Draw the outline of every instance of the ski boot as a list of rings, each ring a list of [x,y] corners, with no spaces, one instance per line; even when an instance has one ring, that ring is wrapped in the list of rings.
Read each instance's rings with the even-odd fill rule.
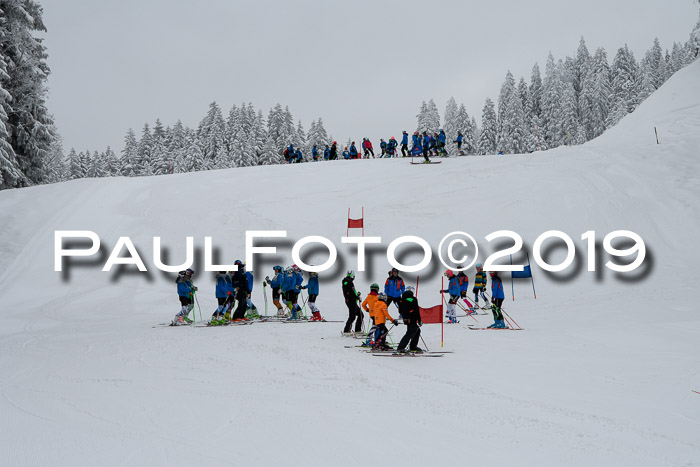
[[[489,328],[498,328],[498,326],[499,320],[495,320],[494,323],[486,327]]]
[[[424,350],[419,347],[414,348],[416,349],[411,349],[410,352],[416,354],[424,353]]]
[[[185,323],[189,324],[193,323],[193,320],[188,318],[187,316],[184,316],[183,319]]]
[[[312,315],[311,321],[323,321],[323,319],[319,311],[315,311],[317,312],[313,312]]]
[[[503,329],[507,328],[506,324],[505,324],[504,320],[500,319],[502,320],[497,320],[497,324],[495,327],[499,329]]]
[[[184,317],[181,315],[176,315],[173,319],[171,323],[172,326],[175,326],[180,325],[184,323]]]
[[[230,311],[226,311],[223,317],[224,319],[228,321],[231,320],[231,315]]]

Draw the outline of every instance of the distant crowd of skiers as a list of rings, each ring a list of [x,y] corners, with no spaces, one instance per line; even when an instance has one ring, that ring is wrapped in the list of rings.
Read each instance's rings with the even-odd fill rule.
[[[422,323],[420,310],[414,288],[405,284],[397,269],[393,268],[389,273],[381,293],[378,283],[371,284],[369,293],[363,301],[354,284],[355,274],[351,269],[342,280],[342,292],[349,315],[342,333],[351,335],[354,322],[354,333],[363,332],[363,310],[369,314],[372,324],[365,341],[364,346],[387,351],[390,347],[385,343],[388,334],[387,321],[397,326],[400,322],[389,314],[389,306],[394,303],[407,329],[396,350],[401,351],[422,352],[418,345]],[[217,272],[215,296],[218,304],[208,325],[220,325],[260,318],[257,308],[251,301],[251,293],[253,289],[253,274],[245,271],[245,263],[239,260],[234,263],[239,269],[234,272]],[[271,286],[273,303],[277,310],[276,319],[301,320],[302,307],[297,303],[302,290],[308,290],[308,306],[312,313],[310,321],[325,321],[315,303],[319,293],[318,273],[310,272],[307,284],[303,285],[302,270],[295,264],[286,268],[278,265],[273,267],[274,278],[266,277],[263,286]],[[468,304],[467,313],[474,313],[479,307],[480,298],[487,304],[486,288],[488,276],[479,262],[476,266],[475,282],[472,291],[474,295],[474,307],[467,299],[469,288],[469,278],[462,270],[456,274],[450,269],[443,274],[449,280],[447,289],[440,290],[440,294],[448,294],[446,317],[449,323],[457,323],[456,306],[460,298]],[[194,270],[188,269],[179,273],[176,282],[181,308],[173,320],[172,325],[187,324],[192,322],[188,315],[193,312],[196,289],[192,281]],[[489,327],[506,328],[501,308],[504,298],[503,284],[497,272],[490,273],[491,281],[491,309],[495,322]]]
[[[411,147],[409,151],[409,134],[403,130],[401,144],[393,136],[387,141],[380,139],[380,146],[381,152],[378,158],[385,158],[398,157],[398,149],[400,144],[401,157],[416,156],[422,155],[428,162],[430,156],[447,156],[446,143],[447,139],[445,131],[441,129],[431,135],[426,130],[421,134],[417,131],[412,135]],[[370,138],[363,138],[361,146],[362,154],[358,149],[354,140],[349,146],[345,146],[339,156],[337,140],[330,145],[324,145],[323,154],[315,143],[311,150],[312,161],[329,160],[336,160],[341,157],[346,160],[366,158],[376,158]],[[295,148],[292,143],[284,150],[283,155],[286,163],[298,163],[304,161],[303,153],[299,148]],[[457,144],[458,155],[463,155],[462,149],[463,135],[459,130],[457,136],[453,142]]]

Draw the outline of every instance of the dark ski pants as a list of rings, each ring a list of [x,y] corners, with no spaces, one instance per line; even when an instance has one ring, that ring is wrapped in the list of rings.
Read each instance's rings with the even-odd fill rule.
[[[236,309],[232,316],[232,319],[243,319],[245,316],[247,305],[247,291],[238,289],[240,290],[235,297],[238,302]]]
[[[414,350],[418,347],[418,343],[420,336],[420,328],[417,323],[408,323],[406,333],[401,340],[398,347],[398,350],[405,350],[406,346],[410,344],[410,350]]]
[[[401,298],[399,297],[388,297],[387,302],[387,307],[389,307],[390,306],[392,302],[399,306],[401,302]],[[400,311],[399,314],[401,317]]]
[[[376,326],[375,337],[374,341],[376,346],[386,345],[386,338],[388,334],[388,330],[385,324],[383,323]]]
[[[353,323],[356,319],[355,326],[355,332],[361,332],[362,329],[363,317],[362,313],[356,301],[350,302],[345,302],[349,312],[349,317],[347,321],[344,330],[345,334],[346,333],[350,332]]]
[[[402,157],[407,157],[409,153],[408,146],[407,144],[402,144],[401,147]]]
[[[503,316],[501,311],[501,307],[504,300],[505,299],[499,298],[495,298],[493,299],[492,308],[492,312],[494,316],[494,320],[503,320]]]

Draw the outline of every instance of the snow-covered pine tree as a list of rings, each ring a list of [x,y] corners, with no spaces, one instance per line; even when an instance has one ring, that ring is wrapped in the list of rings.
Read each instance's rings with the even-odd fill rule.
[[[303,160],[306,161],[310,160],[310,150],[307,146],[307,136],[305,131],[301,120],[299,120],[296,128],[295,135],[294,143],[295,147],[301,150],[303,155]],[[362,150],[358,146],[358,151]]]
[[[150,173],[157,175],[164,175],[169,173],[169,157],[167,153],[166,140],[166,134],[162,124],[159,119],[157,119],[154,126],[152,136],[152,148],[150,166]]]
[[[646,53],[640,63],[641,82],[640,97],[640,102],[650,95],[664,83],[669,76],[664,55],[659,42],[658,38],[655,38],[653,45]]]
[[[185,162],[187,153],[188,143],[186,133],[186,129],[179,119],[172,128],[170,132],[167,149],[169,156],[169,165],[172,165],[172,169],[173,173],[179,173],[184,172]]]
[[[518,93],[521,102],[523,117],[523,123],[522,127],[524,132],[525,143],[524,152],[534,152],[537,146],[536,141],[536,131],[535,127],[532,123],[533,119],[529,105],[530,100],[529,93],[529,88],[523,76],[521,77],[518,86]]]
[[[67,165],[67,178],[71,180],[83,178],[86,176],[82,161],[81,155],[76,152],[74,148],[71,148],[68,156]]]
[[[204,159],[201,164],[199,170],[207,170],[205,167],[211,168],[225,166],[225,162],[228,158],[224,144],[224,140],[225,126],[221,110],[215,101],[209,105],[209,109],[204,119],[200,122],[197,132],[197,136],[201,149],[202,156]]]
[[[440,116],[436,104],[432,98],[428,103],[422,102],[421,109],[418,115],[418,127],[417,131],[422,134],[425,131],[429,132],[431,135],[440,129]]]
[[[6,108],[11,110],[10,102],[13,98],[4,88],[4,83],[10,79],[6,71],[7,67],[3,56],[0,54],[0,190],[22,185],[21,180],[25,177],[21,170],[12,146],[10,143],[10,134],[8,128],[8,118]]]
[[[4,131],[0,128],[0,139],[10,144],[14,154],[14,159],[5,145],[0,142],[0,168],[3,181],[0,181],[0,189],[4,188],[24,186],[34,183],[42,183],[46,177],[46,159],[55,136],[52,118],[49,114],[45,104],[45,99],[47,91],[46,84],[50,71],[46,62],[47,54],[42,38],[33,36],[33,32],[46,32],[42,17],[43,11],[39,4],[32,0],[3,0],[0,4],[1,17],[0,24],[0,59],[5,67],[0,74],[0,86],[4,91],[0,100],[4,111],[0,113],[0,126],[5,126]],[[24,176],[17,177],[17,168]]]
[[[551,53],[549,53],[545,69],[545,76],[542,83],[541,122],[540,136],[541,140],[541,145],[548,149],[558,146],[559,136],[559,123],[562,119],[561,112],[562,85],[561,78],[558,68]]]
[[[109,145],[106,149],[104,157],[105,163],[105,169],[108,176],[117,176],[121,174],[121,168],[119,164],[119,160],[117,159],[116,155]]]
[[[97,153],[99,152],[94,150],[92,157],[88,151],[84,154],[86,154],[86,161],[88,165],[87,170],[87,177],[92,178],[101,178],[106,176],[106,171],[105,167],[104,154]]]
[[[263,158],[265,147],[265,143],[267,139],[267,134],[266,127],[262,111],[258,110],[256,114],[251,104],[249,105],[251,114],[255,113],[255,116],[251,130],[250,141],[253,154],[253,165],[260,165]]]
[[[323,122],[321,118],[319,118],[318,121],[313,121],[308,134],[308,143],[311,148],[314,144],[316,145],[320,155],[322,155],[326,145],[330,145],[329,137],[324,127]]]
[[[626,45],[619,49],[616,55],[611,68],[612,86],[611,103],[611,107],[607,122],[607,128],[616,124],[625,116],[635,110],[640,101],[639,97],[641,83],[639,67],[632,53]]]
[[[152,175],[151,168],[153,145],[153,140],[149,125],[145,122],[138,145],[136,164],[138,168],[138,176]]]
[[[519,153],[523,153],[527,152],[527,140],[526,131],[524,125],[524,115],[521,100],[512,73],[508,71],[500,92],[499,101],[497,148],[507,154]]]
[[[261,165],[267,165],[280,164],[282,161],[277,145],[272,137],[268,136],[265,140],[261,156],[259,157],[258,164]]]
[[[535,149],[545,150],[547,147],[541,135],[542,128],[542,105],[543,85],[539,66],[536,62],[532,69],[531,80],[528,92],[527,111],[526,115],[529,115],[530,119],[529,126],[530,130],[535,132]]]
[[[481,132],[479,136],[479,154],[483,155],[496,154],[497,152],[496,146],[498,135],[498,126],[494,103],[490,98],[487,98],[482,113],[482,125]]]
[[[49,150],[49,153],[46,159],[46,165],[47,175],[44,183],[56,183],[62,181],[67,180],[67,173],[68,169],[63,151],[62,142],[62,138],[58,135],[53,141]]]
[[[591,84],[585,88],[585,92],[589,92],[590,107],[585,110],[591,113],[584,115],[584,121],[588,126],[588,140],[599,137],[606,129],[606,123],[610,108],[610,97],[612,90],[610,76],[610,68],[608,63],[607,54],[604,48],[599,48],[593,57],[591,73],[589,81]]]
[[[456,118],[457,124],[456,124],[458,131],[461,131],[463,136],[462,152],[466,155],[477,154],[477,148],[474,125],[467,112],[464,104],[460,104],[458,109]],[[454,141],[457,136],[455,132],[454,136],[448,135],[448,141]],[[454,152],[450,152],[450,154],[456,154],[456,148]],[[455,147],[456,147],[456,144],[452,143]]]
[[[121,166],[121,175],[129,177],[134,177],[139,175],[138,156],[139,145],[134,132],[130,127],[125,138],[125,145],[122,151]],[[70,173],[73,173],[72,168]]]
[[[457,155],[457,147],[454,141],[456,139],[458,130],[464,132],[466,129],[464,122],[459,120],[459,108],[454,98],[451,96],[446,105],[444,123],[443,129],[444,129],[447,139],[446,150],[449,155]]]

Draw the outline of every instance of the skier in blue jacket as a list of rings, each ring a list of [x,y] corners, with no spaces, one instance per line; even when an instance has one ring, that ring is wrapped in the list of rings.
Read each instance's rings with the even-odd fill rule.
[[[187,317],[194,307],[193,294],[197,291],[197,287],[193,286],[192,278],[194,271],[188,268],[187,270],[181,271],[176,279],[177,289],[179,300],[181,305],[181,309],[175,316],[172,321],[172,325],[177,325],[185,323],[190,323],[193,321]]]
[[[438,136],[438,153],[443,155],[447,155],[446,148],[446,137],[445,133],[443,129],[440,129],[440,132]]]
[[[396,139],[392,136],[387,144],[387,151],[388,157],[394,157],[396,154],[396,149],[398,145]]]
[[[408,153],[409,153],[408,146],[408,134],[404,129],[402,136],[401,145],[401,149],[402,157],[407,157]]]
[[[291,314],[290,319],[296,320],[298,318],[297,313],[299,309],[297,302],[300,288],[299,275],[292,265],[285,270],[284,278],[282,284],[282,290],[284,293],[285,303]]]
[[[457,144],[458,152],[459,155],[463,155],[465,153],[463,153],[461,148],[463,143],[463,136],[461,131],[458,131],[458,135],[455,141],[453,142]]]
[[[387,307],[393,302],[394,302],[398,309],[402,296],[405,291],[405,284],[403,280],[399,275],[398,269],[393,268],[388,272],[389,276],[385,282],[384,293],[388,296]]]
[[[319,287],[318,272],[309,272],[309,279],[307,284],[300,288],[308,290],[308,301],[309,307],[312,313],[311,321],[323,321],[320,311],[317,307],[315,303],[317,298],[319,294]]]
[[[253,290],[254,282],[254,276],[250,271],[246,271],[245,268],[246,267],[245,262],[243,262],[239,267],[245,274],[248,290],[248,294],[246,300],[246,309],[247,307],[246,316],[248,318],[259,318],[260,316],[256,306],[251,299],[251,295]]]
[[[312,148],[312,157],[314,161],[317,161],[319,158],[319,152],[316,145],[314,144]]]
[[[380,158],[383,158],[386,154],[387,145],[386,141],[383,140],[385,139],[380,139],[380,145],[381,153]]]
[[[444,293],[449,293],[450,297],[447,307],[448,309],[448,313],[449,323],[457,323],[456,312],[456,304],[460,297],[461,291],[461,284],[458,276],[454,274],[452,270],[448,270],[443,274],[449,279],[448,288],[439,292]]]
[[[216,274],[216,282],[215,295],[217,300],[218,306],[212,316],[210,323],[215,323],[220,322],[223,324],[225,317],[225,311],[230,316],[228,310],[228,306],[232,292],[231,287],[231,278],[226,271],[221,271]]]
[[[492,312],[494,316],[494,324],[487,327],[491,328],[504,328],[506,327],[501,309],[502,304],[505,299],[503,285],[501,279],[496,271],[490,271],[489,274],[491,278],[491,290]]]
[[[424,159],[429,162],[429,158],[430,142],[431,138],[428,134],[426,130],[423,133],[422,146]]]
[[[359,158],[358,151],[355,145],[355,143],[353,140],[349,149],[350,159],[357,159]]]
[[[285,312],[284,312],[282,304],[280,302],[280,291],[282,284],[284,274],[282,266],[277,265],[272,268],[275,274],[272,280],[267,276],[265,280],[269,286],[270,285],[272,289],[272,295],[273,303],[277,309],[277,316],[280,317],[284,316]]]
[[[326,161],[330,159],[331,150],[330,149],[329,145],[325,145],[324,154],[324,158]]]

